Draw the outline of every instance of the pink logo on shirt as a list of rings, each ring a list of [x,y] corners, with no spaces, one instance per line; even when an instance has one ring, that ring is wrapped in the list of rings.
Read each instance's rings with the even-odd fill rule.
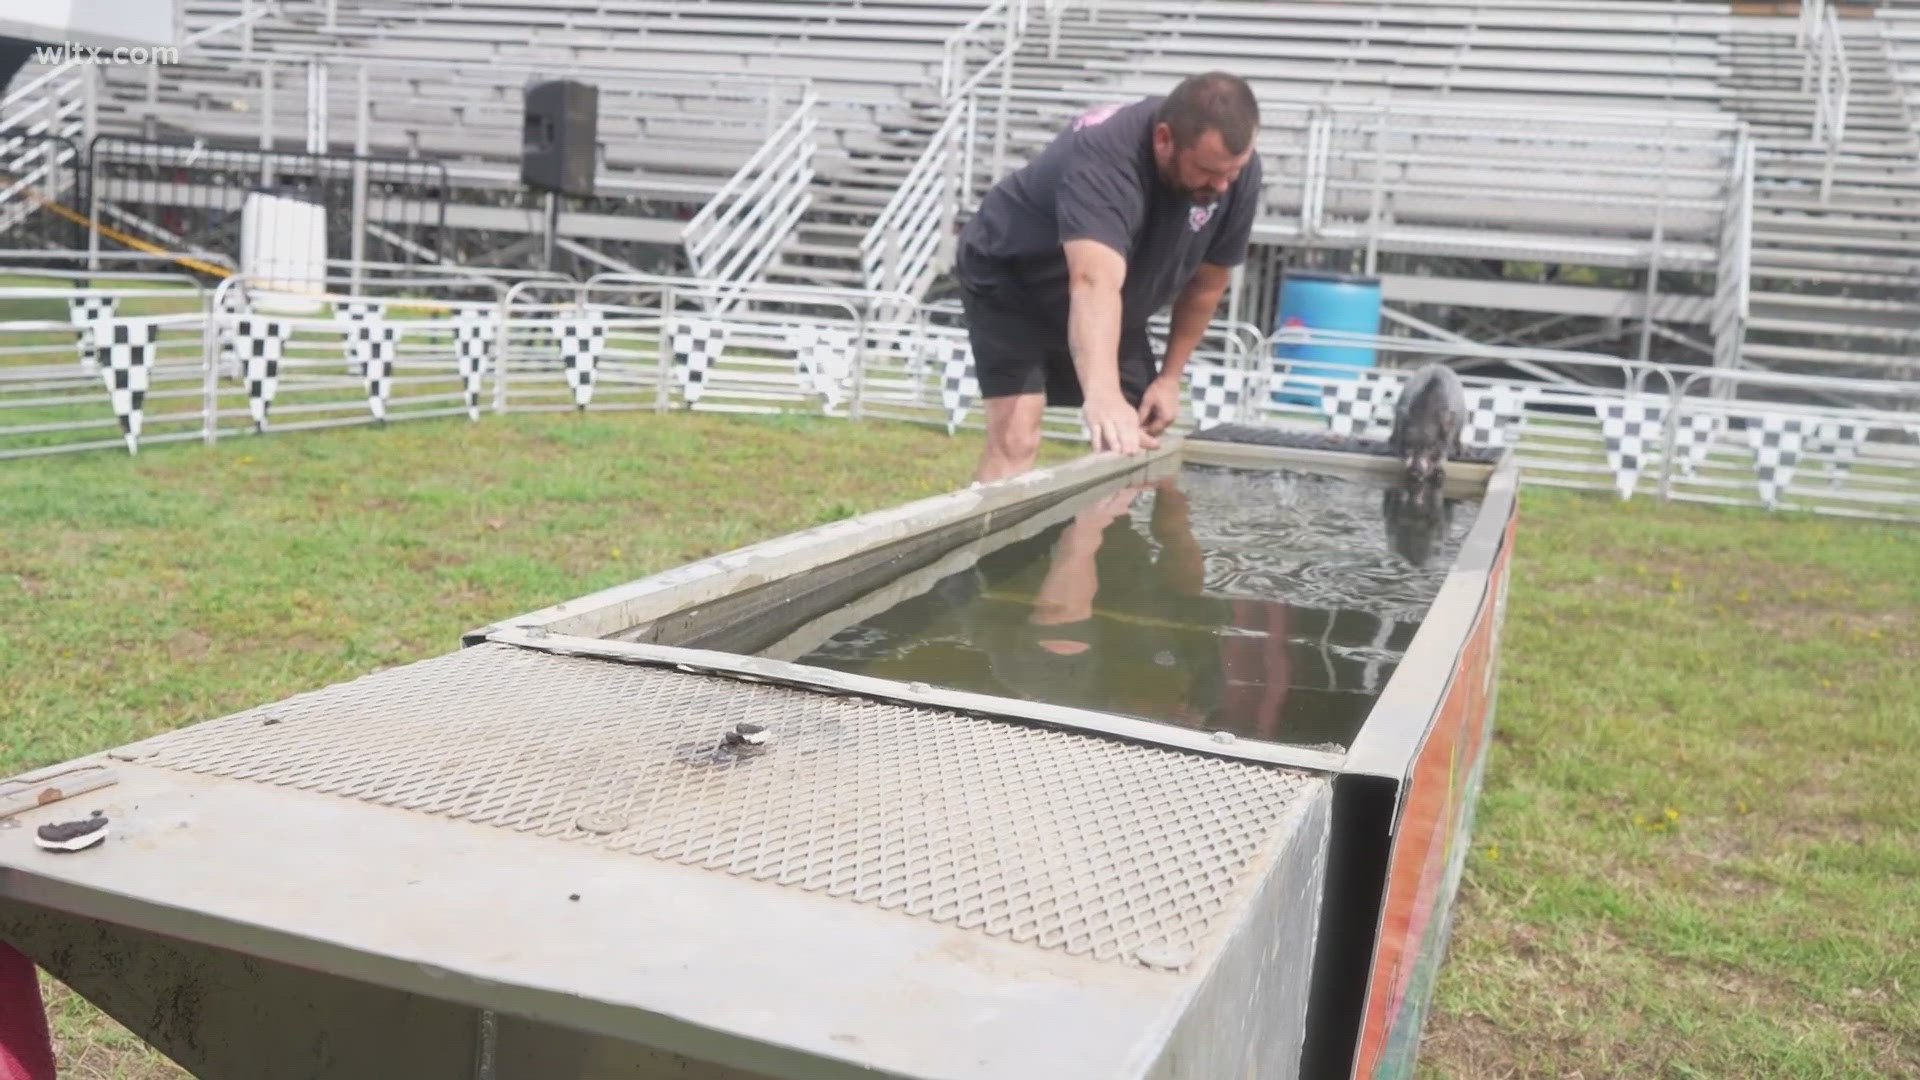
[[[1095,109],[1084,114],[1075,122],[1073,128],[1077,131],[1092,127],[1104,122],[1116,113],[1122,106],[1118,104],[1114,104]]]
[[[1192,231],[1197,232],[1207,224],[1214,212],[1214,205],[1208,204],[1206,205],[1195,205],[1190,208],[1190,226]]]

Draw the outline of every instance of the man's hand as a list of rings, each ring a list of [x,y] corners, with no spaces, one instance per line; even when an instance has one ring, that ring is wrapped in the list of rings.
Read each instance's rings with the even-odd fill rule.
[[[1163,376],[1154,380],[1144,393],[1138,415],[1141,428],[1149,436],[1156,437],[1164,432],[1178,419],[1180,394],[1177,377],[1171,380]]]
[[[1092,452],[1114,451],[1129,456],[1141,451],[1158,449],[1161,443],[1155,436],[1142,430],[1140,414],[1123,398],[1117,395],[1088,398],[1082,409],[1082,414],[1092,442]]]
[[[1074,239],[1064,244],[1070,279],[1069,347],[1084,400],[1082,412],[1095,452],[1113,451],[1128,455],[1159,447],[1158,439],[1140,430],[1140,416],[1121,394],[1118,365],[1122,288],[1128,267],[1121,253],[1094,239]]]

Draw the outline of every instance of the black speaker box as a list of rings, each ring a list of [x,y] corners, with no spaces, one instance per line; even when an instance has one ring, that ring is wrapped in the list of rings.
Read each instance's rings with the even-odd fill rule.
[[[572,80],[556,80],[529,85],[525,91],[521,181],[531,188],[582,197],[593,195],[596,161],[597,87]]]

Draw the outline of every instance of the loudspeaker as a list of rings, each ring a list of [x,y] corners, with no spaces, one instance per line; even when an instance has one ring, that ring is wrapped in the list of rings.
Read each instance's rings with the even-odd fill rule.
[[[529,85],[524,92],[524,116],[521,177],[524,184],[536,189],[583,197],[593,195],[596,161],[597,87],[572,80],[556,80]]]

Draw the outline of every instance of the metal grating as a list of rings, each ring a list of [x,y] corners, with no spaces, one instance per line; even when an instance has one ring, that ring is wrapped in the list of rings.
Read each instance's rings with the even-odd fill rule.
[[[1124,960],[1142,948],[1189,956],[1226,908],[1294,801],[1323,782],[1298,772],[927,709],[486,643],[157,737],[131,749],[144,764],[309,790],[653,857],[834,896],[1072,954]],[[723,736],[742,720],[766,724],[770,741],[755,755],[724,748]]]

